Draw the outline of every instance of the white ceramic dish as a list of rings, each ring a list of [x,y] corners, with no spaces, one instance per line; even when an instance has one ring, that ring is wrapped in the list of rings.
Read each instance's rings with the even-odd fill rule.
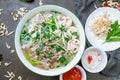
[[[72,13],[68,10],[64,8],[58,6],[52,5],[43,5],[45,6],[41,6],[34,9],[30,11],[22,18],[17,27],[15,34],[15,46],[17,54],[22,63],[30,70],[38,74],[48,76],[55,76],[63,73],[66,72],[75,66],[79,61],[80,60],[84,50],[85,46],[85,36],[84,32],[83,27],[77,17]],[[58,68],[50,70],[45,70],[38,68],[37,68],[33,66],[27,61],[22,52],[20,42],[20,34],[23,26],[26,21],[33,16],[38,13],[42,11],[47,11],[50,10],[54,10],[62,13],[70,17],[73,21],[78,29],[78,32],[80,36],[80,47],[78,53],[76,53],[75,57],[73,59],[67,66],[60,68]]]
[[[92,45],[96,47],[98,47],[105,51],[111,51],[116,49],[120,47],[120,42],[114,42],[104,43],[104,44],[102,43],[106,40],[99,39],[95,36],[93,32],[91,31],[90,26],[91,23],[94,18],[95,17],[99,16],[101,13],[106,12],[109,14],[110,14],[109,19],[112,20],[113,23],[115,20],[118,20],[120,24],[120,11],[117,10],[117,9],[106,7],[101,7],[103,8],[99,8],[92,12],[87,19],[85,26],[85,31],[87,39],[90,43]]]
[[[79,69],[82,74],[82,80],[87,80],[86,72],[84,70],[81,66],[77,65],[75,67]],[[59,77],[59,80],[63,80],[62,77],[62,73]]]
[[[86,71],[87,70],[89,72],[93,73],[97,73],[101,71],[106,67],[107,63],[107,57],[106,53],[102,50],[96,47],[90,47],[86,49],[83,55],[81,60],[82,64]],[[99,65],[94,68],[92,68],[88,67],[85,63],[85,55],[90,51],[92,50],[95,50],[99,52],[100,52],[101,56],[101,61]]]

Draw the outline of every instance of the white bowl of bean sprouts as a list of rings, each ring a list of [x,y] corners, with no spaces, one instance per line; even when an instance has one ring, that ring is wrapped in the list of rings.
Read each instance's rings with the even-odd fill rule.
[[[73,13],[66,9],[58,6],[52,5],[45,5],[36,8],[28,12],[20,21],[16,29],[15,36],[15,45],[16,51],[18,56],[21,61],[27,68],[35,73],[46,76],[54,76],[59,75],[66,72],[75,66],[79,61],[80,60],[84,50],[85,46],[85,36],[84,32],[83,27],[78,19]]]

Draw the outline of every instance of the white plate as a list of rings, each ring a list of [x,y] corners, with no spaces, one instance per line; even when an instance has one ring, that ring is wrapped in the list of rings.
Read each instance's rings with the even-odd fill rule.
[[[109,19],[113,21],[112,22],[116,21],[117,19],[120,24],[120,11],[116,9],[107,7],[102,7],[100,8],[99,8],[92,12],[89,16],[86,22],[85,27],[85,31],[87,38],[91,45],[96,46],[94,47],[98,47],[105,51],[111,51],[116,49],[120,47],[120,42],[114,42],[104,43],[104,44],[102,43],[106,40],[100,39],[98,39],[91,30],[90,28],[90,24],[93,20],[94,18],[98,16],[104,12],[108,12],[106,13],[110,14]]]

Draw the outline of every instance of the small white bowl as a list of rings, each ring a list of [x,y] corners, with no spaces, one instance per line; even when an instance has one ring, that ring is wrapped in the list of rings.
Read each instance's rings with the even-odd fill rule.
[[[86,72],[84,70],[81,66],[77,65],[75,67],[79,69],[82,74],[82,80],[87,80]],[[62,77],[63,74],[62,73],[59,77],[59,80],[63,80]]]
[[[42,6],[41,6],[29,11],[20,21],[16,29],[15,36],[15,45],[16,51],[18,56],[21,61],[27,68],[35,73],[40,74],[38,75],[50,76],[54,76],[59,75],[68,71],[72,68],[78,63],[81,58],[82,55],[85,48],[85,36],[82,24],[81,23],[79,20],[73,13],[66,9],[62,7],[54,5],[44,5]],[[60,12],[61,13],[70,17],[71,18],[78,29],[78,32],[80,36],[79,38],[80,40],[80,47],[78,51],[74,57],[69,63],[69,64],[64,67],[52,69],[51,70],[47,70],[41,69],[31,65],[28,61],[23,54],[22,49],[21,51],[20,38],[20,34],[24,24],[26,21],[35,15],[40,12],[47,11],[51,11],[51,10]]]
[[[106,53],[102,50],[96,47],[90,47],[86,49],[83,55],[81,60],[82,64],[86,71],[87,70],[89,72],[93,73],[97,73],[101,71],[106,67],[107,63],[107,57]],[[99,52],[101,55],[101,60],[100,64],[98,64],[95,68],[91,68],[86,65],[85,62],[85,55],[90,51],[92,50],[95,50]]]

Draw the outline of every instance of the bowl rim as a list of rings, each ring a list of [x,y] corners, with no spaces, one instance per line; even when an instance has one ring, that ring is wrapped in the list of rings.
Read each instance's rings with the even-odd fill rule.
[[[15,42],[15,46],[16,52],[20,60],[24,65],[25,66],[30,70],[35,73],[40,74],[38,75],[49,76],[56,76],[66,72],[72,68],[78,63],[81,58],[82,55],[85,48],[86,41],[85,38],[85,33],[82,25],[78,18],[70,11],[62,7],[54,5],[42,5],[44,6],[37,7],[31,10],[22,18],[18,24],[18,25],[15,32],[15,40],[14,38]],[[25,22],[33,16],[38,13],[42,11],[47,11],[49,10],[54,10],[62,13],[63,14],[67,15],[67,16],[71,17],[71,18],[74,22],[77,28],[79,29],[78,32],[80,36],[80,41],[81,39],[80,44],[81,44],[79,49],[78,54],[77,52],[75,56],[70,63],[63,68],[48,70],[44,70],[33,66],[27,61],[22,52],[20,45],[20,39],[19,41],[21,31]]]
[[[85,71],[81,66],[77,65],[75,66],[73,66],[79,69],[81,71],[82,75],[82,80],[87,80],[87,75]],[[59,80],[63,80],[62,77],[63,74],[62,73],[59,77]]]
[[[92,47],[89,47],[84,51],[83,56],[82,56],[81,63],[82,63],[82,65],[86,71],[87,70],[88,72],[90,72],[90,73],[97,73],[103,70],[106,67],[107,64],[107,60],[108,58],[107,58],[107,55],[106,52],[99,48],[97,47],[92,46]],[[102,55],[102,58],[105,59],[102,61],[102,63],[99,64],[95,69],[91,69],[86,66],[86,64],[84,63],[84,59],[86,59],[84,58],[87,51],[93,50],[94,49],[94,50],[97,50],[100,51]],[[101,67],[98,67],[101,66]],[[104,63],[103,63],[104,62]],[[97,70],[96,70],[97,69]]]

